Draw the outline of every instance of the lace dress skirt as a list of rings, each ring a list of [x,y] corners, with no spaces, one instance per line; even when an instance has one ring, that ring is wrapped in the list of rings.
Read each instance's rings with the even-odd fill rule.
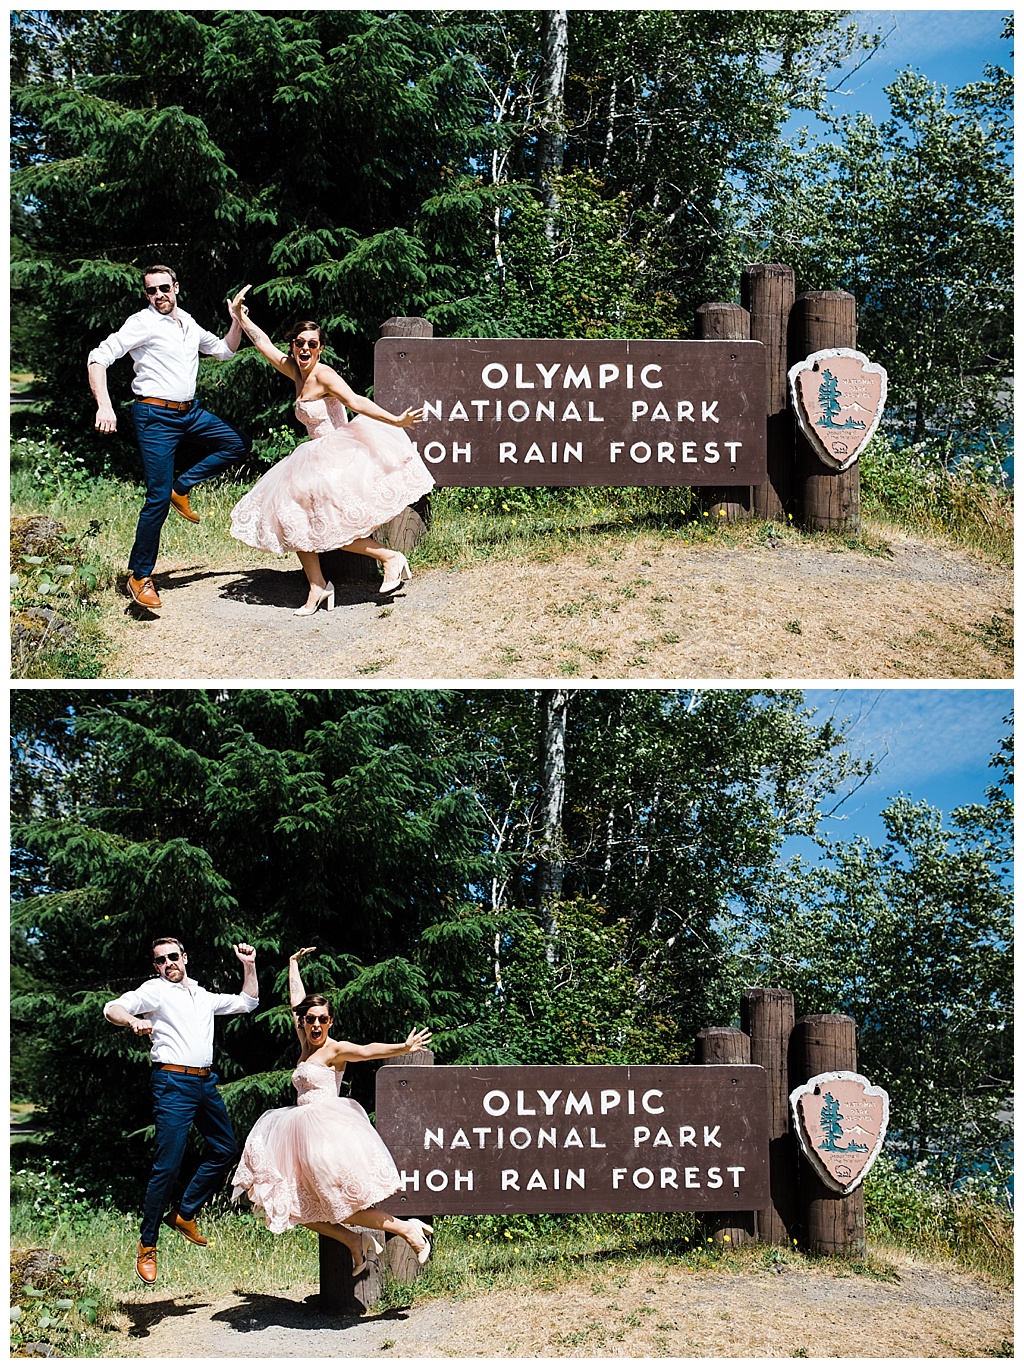
[[[306,551],[319,553],[344,547],[356,538],[366,537],[432,489],[435,482],[404,431],[366,417],[358,417],[338,429],[305,442],[266,473],[232,510],[230,534],[249,545],[269,552]]]
[[[363,1108],[353,1100],[313,1091],[300,1097],[297,1106],[264,1112],[250,1132],[233,1179],[232,1201],[244,1193],[262,1214],[269,1229],[277,1234],[302,1223],[343,1223],[351,1215],[396,1193],[402,1182],[389,1152],[372,1126]]]

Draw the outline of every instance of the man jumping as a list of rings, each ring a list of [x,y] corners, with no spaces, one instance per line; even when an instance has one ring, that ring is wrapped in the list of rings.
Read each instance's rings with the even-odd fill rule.
[[[151,1036],[152,1084],[157,1151],[147,1190],[135,1268],[143,1282],[153,1284],[157,1276],[157,1239],[161,1220],[194,1244],[207,1245],[195,1225],[195,1213],[213,1195],[239,1148],[212,1070],[214,1016],[249,1013],[259,1005],[254,947],[242,942],[232,947],[244,970],[242,989],[238,995],[210,993],[186,976],[188,958],[179,939],[163,936],[152,943],[154,977],[104,1006],[104,1016],[112,1025],[129,1027],[136,1036]],[[207,1144],[203,1160],[176,1207],[165,1216],[184,1155],[189,1128],[194,1123]]]
[[[189,490],[249,453],[252,438],[198,405],[194,399],[200,352],[224,361],[232,358],[241,340],[241,326],[235,320],[222,340],[203,328],[177,304],[179,285],[175,272],[165,265],[152,265],[142,275],[147,304],[88,354],[89,385],[98,404],[94,428],[103,433],[115,432],[117,421],[107,390],[106,371],[109,365],[129,352],[134,365],[132,413],[147,489],[129,562],[128,592],[135,602],[150,610],[162,606],[151,579],[158,553],[161,528],[171,507],[190,523],[200,521],[189,503]],[[205,452],[200,460],[175,480],[173,467],[179,446],[187,442]]]

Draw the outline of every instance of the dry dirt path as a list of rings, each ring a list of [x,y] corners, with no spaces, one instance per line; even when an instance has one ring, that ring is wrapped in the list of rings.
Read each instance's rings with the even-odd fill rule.
[[[298,619],[289,610],[303,599],[304,581],[289,557],[254,567],[240,562],[213,568],[173,561],[156,578],[165,605],[158,617],[129,606],[115,619],[116,652],[107,676],[146,679],[520,679],[575,675],[581,678],[1007,678],[1011,676],[1012,578],[1009,571],[959,549],[889,533],[891,556],[793,541],[734,547],[648,540],[553,553],[540,561],[506,560],[459,569],[417,570],[409,587],[388,606],[363,585],[339,585],[336,611]]]
[[[312,1289],[293,1288],[277,1296],[240,1295],[217,1302],[140,1296],[122,1308],[132,1322],[128,1342],[116,1353],[158,1358],[321,1358],[749,1357],[930,1358],[1007,1356],[1012,1338],[1012,1294],[978,1277],[900,1258],[892,1282],[862,1274],[782,1267],[780,1273],[629,1269],[619,1274],[588,1271],[562,1289],[491,1293],[454,1300],[435,1300],[359,1320],[337,1320],[318,1315],[303,1302]]]

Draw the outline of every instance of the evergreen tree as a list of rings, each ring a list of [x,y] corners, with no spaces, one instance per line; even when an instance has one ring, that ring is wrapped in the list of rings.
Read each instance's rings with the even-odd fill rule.
[[[371,344],[389,315],[422,314],[446,335],[675,336],[688,330],[697,304],[733,293],[739,264],[751,242],[750,189],[768,184],[777,155],[777,134],[791,107],[820,101],[823,76],[860,40],[843,16],[826,12],[572,11],[563,26],[541,11],[139,10],[13,12],[12,24],[13,189],[24,216],[15,264],[16,289],[42,323],[25,336],[26,359],[48,387],[56,420],[89,432],[91,411],[83,364],[88,347],[139,304],[139,268],[163,259],[182,276],[182,304],[210,328],[226,327],[225,296],[249,280],[255,316],[276,337],[296,314],[318,317],[328,331],[334,361],[363,389],[371,380]],[[271,373],[246,347],[233,364],[200,366],[199,392],[218,412],[258,431],[281,419],[287,405]],[[121,365],[110,374],[114,402],[129,393],[130,368]],[[120,434],[120,458],[134,471],[130,435]]]
[[[457,757],[437,758],[439,699],[436,693],[237,691],[156,692],[106,697],[98,708],[65,696],[74,748],[63,760],[75,772],[71,783],[39,772],[55,730],[24,716],[16,739],[17,773],[27,788],[16,799],[20,878],[15,920],[35,949],[47,988],[16,1000],[15,1017],[35,1024],[46,1118],[61,1152],[84,1180],[138,1179],[149,1160],[141,1133],[149,1115],[143,1047],[102,1020],[102,1004],[147,977],[152,936],[169,933],[185,942],[196,979],[213,991],[238,991],[230,943],[247,937],[257,948],[263,998],[257,1020],[237,1016],[218,1029],[217,1062],[230,1104],[242,1126],[280,1094],[294,1060],[294,1037],[284,991],[288,953],[304,943],[319,946],[306,975],[308,988],[332,994],[340,1030],[351,1039],[404,1038],[413,1024],[430,1022],[443,1050],[447,1031],[457,1033],[481,975],[472,888],[487,871],[475,809],[460,777]],[[75,1087],[67,1087],[68,1052],[75,1058]],[[368,1075],[355,1085],[366,1096]]]
[[[839,1142],[843,1138],[842,1116],[839,1110],[838,1102],[831,1093],[825,1093],[820,1118],[825,1137],[820,1148],[833,1151],[840,1149]]]
[[[144,1049],[102,1021],[101,1005],[146,975],[152,935],[180,935],[198,981],[218,990],[238,988],[231,942],[245,935],[258,947],[263,1001],[257,1018],[235,1018],[218,1029],[217,1062],[240,1131],[266,1106],[285,1101],[295,1045],[284,997],[286,956],[302,943],[319,946],[304,977],[333,1000],[340,1031],[354,1039],[402,1037],[413,1023],[431,1026],[441,1063],[680,1062],[690,1058],[696,1030],[733,1020],[739,989],[757,982],[793,989],[799,1011],[849,1011],[858,1021],[862,1070],[893,1095],[894,1132],[912,1156],[943,1155],[958,1173],[999,1143],[1011,1075],[1010,868],[1010,744],[995,758],[1000,777],[984,803],[959,810],[949,822],[901,797],[886,809],[889,841],[877,851],[862,841],[835,844],[819,869],[778,864],[786,835],[809,835],[871,768],[847,753],[841,723],[815,718],[796,691],[575,690],[564,699],[565,758],[560,841],[544,801],[544,701],[539,691],[240,690],[25,691],[14,696],[13,801],[16,962],[25,969],[14,1004],[21,1060],[31,1059],[55,1142],[83,1177],[135,1198],[149,1159],[143,1131],[149,1116]],[[559,851],[562,893],[538,908],[554,839]],[[354,1069],[355,1094],[372,1106],[372,1071]],[[67,1057],[75,1057],[75,1088],[67,1087]]]

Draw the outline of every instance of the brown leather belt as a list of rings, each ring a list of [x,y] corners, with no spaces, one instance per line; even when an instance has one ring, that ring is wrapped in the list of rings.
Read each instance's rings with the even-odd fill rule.
[[[187,401],[174,401],[156,397],[145,397],[135,396],[135,402],[145,403],[178,411],[186,411],[192,407],[195,401],[193,398]]]
[[[204,1078],[208,1077],[212,1071],[210,1067],[202,1067],[184,1066],[170,1063],[167,1063],[156,1066],[158,1070],[166,1071]]]

